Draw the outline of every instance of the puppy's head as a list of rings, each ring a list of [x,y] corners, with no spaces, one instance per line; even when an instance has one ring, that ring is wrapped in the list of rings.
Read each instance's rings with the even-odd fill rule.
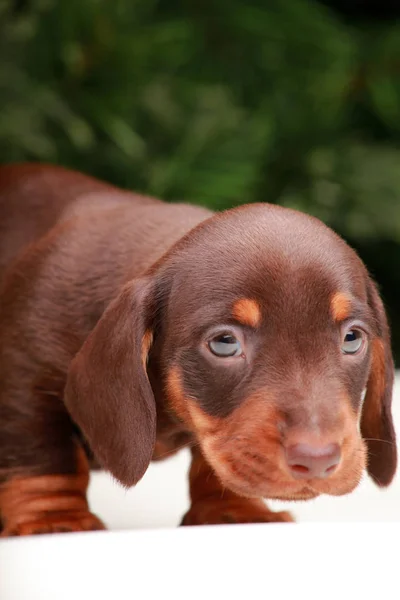
[[[180,241],[142,280],[130,283],[106,312],[71,365],[65,403],[103,465],[128,486],[140,479],[152,457],[156,427],[155,398],[146,371],[146,360],[153,352],[164,387],[166,407],[197,439],[207,460],[225,486],[242,495],[287,499],[306,499],[322,493],[337,495],[348,493],[357,485],[365,466],[378,485],[389,485],[396,469],[396,447],[391,415],[393,371],[388,328],[380,298],[360,259],[343,241],[319,221],[300,213],[268,205],[250,205],[215,216],[202,224]]]

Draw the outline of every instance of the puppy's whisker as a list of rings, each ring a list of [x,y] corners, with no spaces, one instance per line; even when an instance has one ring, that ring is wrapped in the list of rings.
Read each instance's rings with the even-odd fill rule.
[[[188,447],[193,448],[199,445],[198,442],[193,442],[192,444],[188,444],[186,443],[167,451],[163,453],[158,456],[158,459],[162,459],[175,454],[183,449],[188,448]]]
[[[366,441],[371,441],[384,443],[395,446],[396,445],[395,443],[388,440],[384,440],[375,438],[363,438],[365,442]]]

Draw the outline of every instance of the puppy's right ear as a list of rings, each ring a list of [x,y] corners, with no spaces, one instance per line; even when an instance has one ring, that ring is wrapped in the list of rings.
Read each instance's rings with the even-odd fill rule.
[[[368,284],[368,299],[371,310],[375,318],[376,336],[372,341],[372,358],[369,378],[363,406],[360,426],[362,435],[366,442],[368,450],[368,472],[378,486],[386,486],[390,484],[395,474],[397,466],[397,447],[391,407],[394,376],[394,366],[391,349],[389,328],[384,307],[375,284],[369,279]]]
[[[156,410],[155,401],[146,370],[147,356],[152,342],[154,313],[153,282],[145,278],[129,283],[109,306],[70,365],[64,399],[72,418],[82,431],[100,464],[125,486],[131,486],[137,483],[145,473],[152,457],[156,434]]]

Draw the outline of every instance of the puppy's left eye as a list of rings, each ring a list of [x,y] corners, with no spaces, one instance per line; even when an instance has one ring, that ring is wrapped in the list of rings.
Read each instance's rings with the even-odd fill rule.
[[[209,341],[208,345],[212,353],[217,356],[222,358],[226,357],[230,357],[240,355],[242,351],[240,342],[238,341],[236,337],[230,334],[221,334],[223,335],[218,335]]]
[[[357,329],[350,329],[346,334],[342,343],[341,349],[344,354],[356,354],[361,348],[363,343],[364,337],[363,332]]]

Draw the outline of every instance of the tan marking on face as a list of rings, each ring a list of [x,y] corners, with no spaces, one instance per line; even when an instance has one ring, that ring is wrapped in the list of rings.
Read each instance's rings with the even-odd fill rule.
[[[187,405],[187,400],[184,393],[180,368],[174,365],[169,371],[166,378],[166,394],[169,405],[172,410],[180,420],[188,426],[190,425],[190,416]]]
[[[276,404],[276,398],[272,390],[262,389],[247,398],[228,416],[224,418],[213,417],[204,412],[194,399],[185,394],[182,383],[182,375],[179,367],[173,367],[167,377],[167,396],[170,407],[196,437],[203,456],[214,472],[222,487],[229,489],[239,495],[251,497],[262,496],[280,499],[307,499],[323,493],[338,495],[350,492],[359,482],[366,461],[364,444],[358,432],[358,416],[353,409],[348,395],[343,393],[340,404],[340,415],[331,423],[326,422],[318,433],[316,443],[323,443],[337,442],[341,444],[343,460],[337,472],[328,479],[313,484],[313,488],[307,488],[305,483],[293,479],[288,471],[283,449],[284,439],[279,423],[284,426],[284,419]],[[296,436],[296,431],[290,431],[290,436]]]
[[[315,437],[315,444],[337,442],[342,445],[342,462],[337,472],[328,479],[315,483],[311,491],[303,491],[301,482],[293,480],[287,469],[279,425],[282,416],[274,403],[274,397],[269,390],[261,390],[249,398],[228,417],[221,421],[213,436],[208,434],[199,437],[200,445],[207,461],[212,466],[223,485],[241,495],[253,496],[254,493],[266,496],[270,493],[281,499],[314,497],[321,493],[339,495],[349,492],[357,486],[366,464],[364,445],[359,435],[357,426],[358,418],[346,393],[342,395],[339,418],[330,424],[326,423],[323,428]],[[289,430],[290,443],[295,443],[297,434],[305,435],[313,443],[314,432]]]
[[[147,330],[144,335],[142,339],[142,347],[141,356],[143,367],[146,371],[148,357],[149,353],[153,340],[153,333],[151,330]]]
[[[204,412],[192,398],[186,396],[183,389],[181,372],[178,366],[174,366],[167,375],[166,391],[170,407],[196,437],[203,456],[215,473],[216,481],[220,481],[219,486],[230,487],[236,478],[231,469],[246,472],[246,464],[242,465],[243,452],[249,450],[249,442],[254,441],[258,451],[271,456],[276,455],[276,445],[280,437],[277,428],[278,413],[275,407],[265,401],[267,393],[258,394],[246,399],[242,405],[236,409],[228,416],[224,418],[213,417]],[[202,491],[205,486],[201,485]]]
[[[333,296],[331,300],[331,312],[333,319],[337,322],[343,321],[349,317],[351,309],[351,300],[346,294],[341,292],[336,292]]]
[[[181,372],[178,366],[172,367],[167,376],[166,391],[170,406],[177,416],[189,427],[192,432],[202,435],[215,431],[219,426],[221,419],[209,416],[197,405],[196,401],[186,396],[183,389]]]
[[[252,327],[256,327],[260,325],[262,317],[261,313],[261,309],[258,303],[254,300],[246,298],[243,298],[235,302],[232,308],[232,316],[238,321],[242,324]]]
[[[193,400],[188,400],[188,407],[194,429],[199,437],[208,437],[213,436],[223,430],[227,420],[211,416],[204,412]]]

